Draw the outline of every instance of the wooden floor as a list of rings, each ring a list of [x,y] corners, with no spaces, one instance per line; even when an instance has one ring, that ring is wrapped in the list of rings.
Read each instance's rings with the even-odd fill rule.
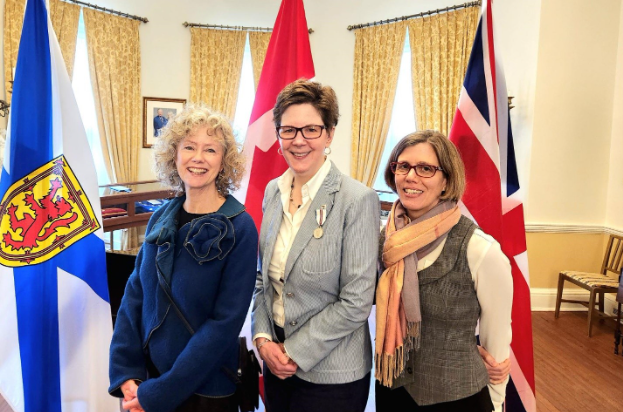
[[[619,412],[623,411],[623,356],[614,354],[613,323],[600,324],[597,322],[593,327],[593,336],[589,339],[586,333],[587,321],[585,312],[561,312],[559,319],[554,319],[554,312],[533,312],[533,328],[537,412]]]

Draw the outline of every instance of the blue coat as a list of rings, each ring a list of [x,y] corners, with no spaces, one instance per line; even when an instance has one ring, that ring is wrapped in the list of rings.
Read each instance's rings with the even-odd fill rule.
[[[256,272],[258,236],[253,220],[243,207],[233,196],[229,196],[219,211],[196,219],[178,229],[178,213],[184,201],[184,197],[174,199],[156,211],[148,223],[145,242],[137,257],[135,269],[128,281],[117,318],[110,351],[110,393],[114,396],[123,397],[119,387],[130,378],[140,381],[137,398],[146,412],[164,412],[173,410],[194,393],[216,397],[231,395],[235,392],[235,384],[222,369],[238,370],[238,346],[237,339],[249,308]],[[189,332],[173,308],[158,281],[157,266],[170,289],[174,300],[194,330],[194,336]],[[161,374],[158,378],[147,378],[144,348],[148,350],[153,363]]]

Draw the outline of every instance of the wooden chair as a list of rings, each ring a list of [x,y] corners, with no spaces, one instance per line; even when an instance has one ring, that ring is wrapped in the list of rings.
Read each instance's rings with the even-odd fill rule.
[[[623,265],[623,236],[610,235],[600,273],[592,273],[572,271],[560,271],[559,276],[555,314],[556,319],[559,315],[561,302],[576,303],[582,304],[588,308],[588,336],[591,337],[592,331],[592,322],[595,315],[601,318],[607,318],[611,319],[615,318],[604,313],[604,293],[616,293],[619,285],[618,276]],[[564,281],[568,281],[584,289],[588,290],[590,294],[588,302],[584,301],[562,299]],[[613,272],[616,276],[608,275],[608,272]],[[595,309],[595,305],[598,305],[598,310]],[[595,302],[598,295],[599,301]]]

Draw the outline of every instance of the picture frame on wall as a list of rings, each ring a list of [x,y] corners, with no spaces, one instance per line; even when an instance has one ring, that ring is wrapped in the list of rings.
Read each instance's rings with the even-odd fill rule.
[[[186,103],[186,99],[163,98],[153,97],[143,97],[143,148],[151,148],[170,119],[182,111]]]

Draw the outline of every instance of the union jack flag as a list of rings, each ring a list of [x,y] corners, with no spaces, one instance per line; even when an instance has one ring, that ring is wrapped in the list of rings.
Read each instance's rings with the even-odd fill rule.
[[[506,85],[499,54],[494,41],[493,29],[492,0],[487,0],[484,4],[452,128],[448,137],[457,145],[465,164],[467,183],[467,189],[462,199],[463,213],[473,219],[483,230],[497,240],[511,263],[514,289],[512,313],[513,340],[511,346],[511,378],[507,388],[506,411],[536,412],[534,370],[529,281],[522,195],[520,188],[509,113]]]

